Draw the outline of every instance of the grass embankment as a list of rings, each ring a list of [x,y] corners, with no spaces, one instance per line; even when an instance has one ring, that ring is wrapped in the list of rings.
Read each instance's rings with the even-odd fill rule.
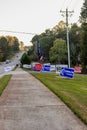
[[[67,103],[68,108],[69,106],[73,112],[77,115],[78,115],[79,118],[84,121],[85,124],[87,124],[87,75],[75,75],[74,79],[61,78],[57,75],[55,74],[39,73],[32,73],[32,75],[39,79],[41,82],[51,90],[59,97],[63,100],[66,105]]]
[[[1,78],[0,79],[0,95],[1,95],[3,91],[6,87],[11,77],[11,75],[6,75]]]

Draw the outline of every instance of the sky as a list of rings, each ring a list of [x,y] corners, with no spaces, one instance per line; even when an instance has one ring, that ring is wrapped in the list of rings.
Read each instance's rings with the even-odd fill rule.
[[[58,24],[61,20],[65,21],[65,17],[62,16],[60,12],[60,10],[65,11],[67,7],[69,11],[74,11],[73,15],[70,17],[69,18],[69,24],[76,22],[78,22],[81,10],[82,5],[84,0],[0,0],[0,30],[5,30],[19,32],[23,32],[30,33],[39,34],[43,33],[46,29],[51,29]],[[18,41],[23,41],[26,46],[31,45],[31,41],[34,35],[28,34],[17,33],[7,32],[0,31],[0,35],[8,36],[7,35],[15,36],[20,40]]]

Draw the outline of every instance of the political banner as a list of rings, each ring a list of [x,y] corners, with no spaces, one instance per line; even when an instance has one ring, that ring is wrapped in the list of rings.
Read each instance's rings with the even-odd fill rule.
[[[50,65],[43,65],[42,70],[42,71],[46,72],[50,72]]]
[[[50,71],[56,71],[56,65],[50,65]]]
[[[74,68],[63,68],[60,73],[60,77],[61,76],[68,78],[73,78],[74,76]]]
[[[40,42],[38,42],[37,45],[37,51],[39,59],[39,60],[43,60],[43,54]]]

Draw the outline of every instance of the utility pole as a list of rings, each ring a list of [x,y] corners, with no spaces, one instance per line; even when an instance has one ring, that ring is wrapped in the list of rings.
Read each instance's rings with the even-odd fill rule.
[[[60,11],[62,14],[63,17],[65,13],[66,19],[66,31],[67,37],[66,35],[67,39],[67,44],[68,56],[68,66],[70,69],[70,53],[69,40],[69,33],[68,24],[68,20],[69,14],[71,16],[74,11],[68,11],[68,8],[66,8],[66,11],[61,11],[60,9]]]

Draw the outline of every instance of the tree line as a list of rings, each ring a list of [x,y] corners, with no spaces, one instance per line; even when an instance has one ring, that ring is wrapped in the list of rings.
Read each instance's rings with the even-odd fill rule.
[[[35,35],[32,39],[31,41],[33,45],[29,51],[30,52],[28,52],[30,56],[33,61],[38,61],[38,49],[37,45],[39,41],[42,51],[44,58],[44,62],[50,62],[54,64],[67,64],[68,62],[67,55],[67,51],[66,34],[66,23],[64,21],[60,21],[58,24],[51,29],[48,29],[44,32],[39,35]],[[70,53],[71,67],[74,67],[76,65],[81,65],[82,67],[82,71],[83,73],[87,73],[87,0],[84,0],[83,7],[81,8],[80,23],[81,24],[80,27],[77,23],[73,23],[69,28],[69,35]]]
[[[31,57],[34,61],[37,61],[38,60],[37,45],[38,41],[40,43],[42,50],[45,61],[46,62],[50,62],[56,64],[66,64],[67,62],[67,51],[66,34],[66,23],[64,21],[60,21],[57,25],[50,30],[51,29],[48,29],[44,32],[39,35],[35,35],[32,39],[32,43],[33,45],[29,51],[29,53]],[[80,38],[81,32],[81,28],[75,23],[69,28],[70,44],[70,48],[71,64],[72,66],[78,64],[80,64],[80,58],[79,60],[80,52],[80,46],[81,36]]]
[[[0,36],[0,61],[4,61],[10,56],[14,53],[18,52],[19,50],[19,41],[17,37],[13,36]]]

